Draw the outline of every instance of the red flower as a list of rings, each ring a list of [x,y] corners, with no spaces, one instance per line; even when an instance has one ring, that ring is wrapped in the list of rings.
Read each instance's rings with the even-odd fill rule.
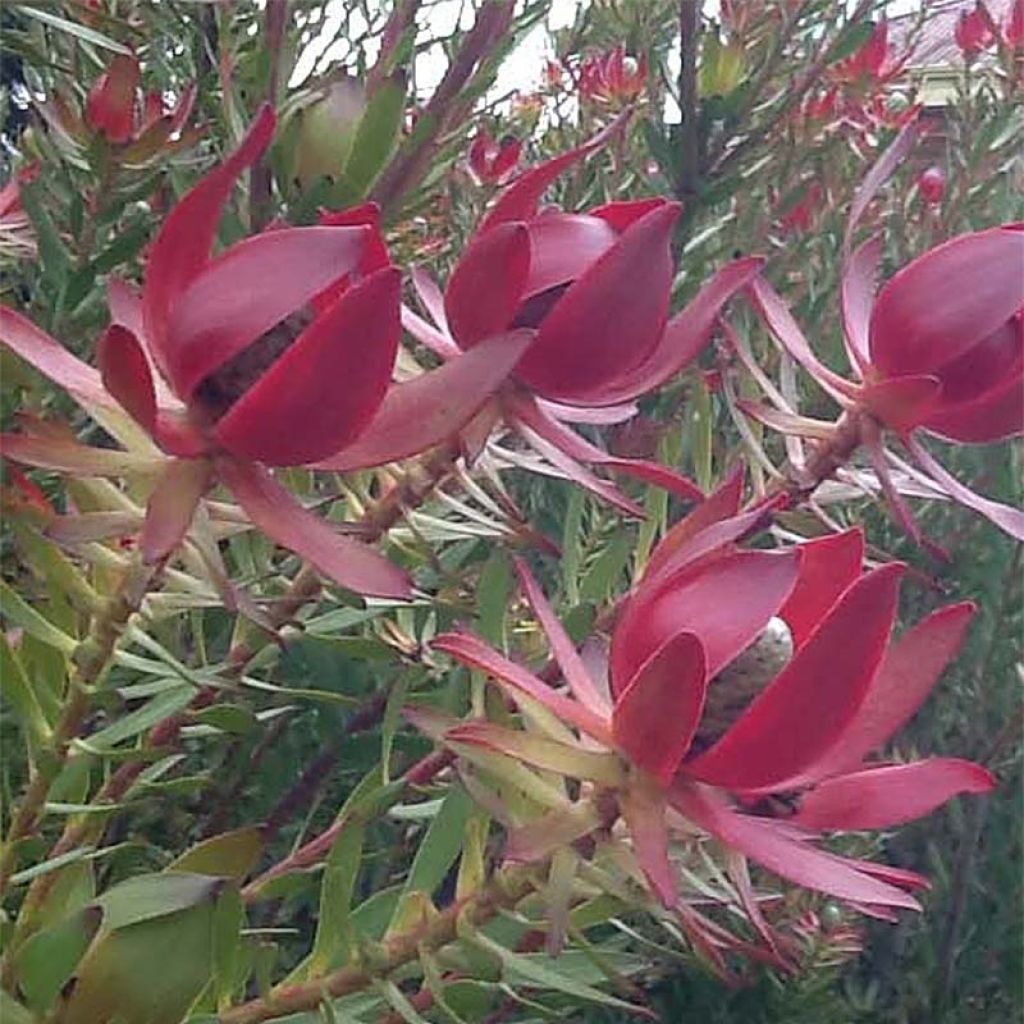
[[[1018,436],[1024,427],[1024,226],[1000,227],[958,236],[913,260],[884,285],[873,305],[868,325],[866,354],[858,347],[853,350],[866,358],[865,375],[875,385],[899,381],[907,400],[897,403],[897,426],[919,425],[950,440],[978,443]],[[861,324],[847,321],[847,331],[862,344]]]
[[[521,154],[522,142],[506,135],[498,142],[492,138],[486,127],[481,127],[470,146],[467,163],[470,171],[477,184],[503,184],[513,175]]]
[[[140,93],[140,67],[136,57],[127,55],[115,55],[107,69],[95,81],[88,94],[85,111],[86,124],[113,145],[122,146],[133,143],[152,146],[153,152],[186,123],[196,98],[196,83],[190,83],[171,110],[166,109],[160,92]]]
[[[1012,9],[1004,27],[1003,34],[1004,43],[1011,51],[1016,52],[1024,50],[1024,0],[1015,0]]]
[[[905,888],[925,883],[920,877],[819,850],[813,839],[825,831],[884,828],[922,816],[960,792],[988,792],[994,781],[986,769],[966,761],[937,758],[901,765],[864,761],[914,714],[961,643],[974,606],[962,604],[941,609],[890,643],[902,564],[862,572],[863,538],[858,529],[781,551],[741,550],[734,542],[757,526],[764,510],[736,515],[742,479],[737,475],[665,537],[614,626],[609,661],[610,702],[595,682],[526,568],[518,566],[524,587],[572,695],[555,690],[469,634],[453,632],[436,638],[431,646],[489,674],[514,699],[541,703],[561,721],[620,753],[639,770],[612,784],[633,837],[634,851],[655,891],[669,907],[678,905],[678,887],[667,856],[668,805],[696,825],[785,878],[865,907],[918,907]],[[470,722],[448,731],[447,740],[489,748],[536,763],[534,752],[495,726]],[[788,822],[751,813],[775,795],[796,807]],[[763,649],[763,634],[774,622],[791,643],[781,658]],[[708,719],[720,719],[723,707],[733,719],[703,736]],[[566,775],[574,761],[565,753]],[[748,676],[762,672],[751,688]]]
[[[941,203],[945,193],[946,179],[944,171],[936,165],[926,169],[920,173],[917,179],[917,188],[923,200],[928,204],[935,205]]]
[[[851,56],[837,65],[832,76],[862,84],[881,85],[899,76],[903,69],[906,60],[897,59],[888,42],[888,23],[884,19],[875,24],[871,34],[863,45]]]
[[[779,221],[780,229],[786,234],[807,232],[812,228],[818,214],[824,206],[825,200],[825,192],[819,181],[815,180],[804,187],[801,197],[780,215]]]
[[[19,314],[2,308],[0,340],[100,415],[114,436],[124,437],[123,409],[174,459],[154,492],[141,547],[152,560],[171,552],[189,526],[196,505],[210,484],[212,467],[263,532],[308,558],[342,584],[364,593],[404,596],[410,591],[405,575],[374,552],[342,536],[297,505],[261,465],[298,465],[341,453],[349,467],[379,464],[422,451],[460,429],[504,378],[529,339],[525,336],[500,337],[477,358],[457,360],[442,370],[389,389],[399,341],[399,272],[392,267],[370,207],[325,216],[319,227],[279,227],[239,242],[211,259],[220,213],[242,171],[269,146],[275,123],[272,110],[264,106],[239,148],[188,192],[171,211],[151,248],[141,300],[126,284],[113,282],[110,292],[112,320],[98,347],[101,374],[79,361]],[[8,435],[3,442],[9,458],[62,469],[30,439]]]
[[[564,78],[565,70],[561,63],[554,60],[548,59],[545,61],[544,74],[544,80],[546,87],[552,90],[557,90],[561,88]]]
[[[875,298],[873,285],[882,251],[880,238],[871,239],[847,256],[842,279],[841,302],[846,349],[862,384],[854,384],[820,363],[783,301],[762,278],[754,279],[748,289],[754,304],[783,347],[844,407],[868,413],[862,436],[887,497],[905,528],[918,540],[921,535],[891,480],[876,425],[883,424],[896,433],[939,491],[990,519],[1017,539],[1024,539],[1024,512],[981,497],[959,483],[923,447],[915,432],[918,427],[953,441],[984,444],[1024,433],[1024,223],[960,235],[923,254],[894,275]],[[852,206],[846,244],[873,196],[910,149],[917,134],[913,124],[905,128],[868,174]]]
[[[438,329],[408,313],[407,328],[446,359],[517,327],[531,331],[535,338],[513,374],[519,387],[504,389],[504,414],[529,442],[575,480],[636,514],[639,508],[608,485],[575,465],[579,461],[603,464],[668,486],[686,498],[700,496],[694,485],[657,464],[614,459],[558,422],[617,422],[633,414],[632,400],[667,381],[692,361],[707,343],[718,314],[727,300],[759,271],[762,260],[750,257],[723,268],[678,316],[667,319],[674,268],[669,244],[680,206],[661,198],[611,203],[577,215],[538,207],[543,193],[563,171],[596,150],[622,125],[618,123],[580,147],[530,169],[499,196],[451,275],[444,297],[422,274],[414,278]]]
[[[621,44],[607,53],[591,56],[582,61],[579,71],[578,90],[582,100],[617,105],[631,103],[641,94],[645,86],[647,75],[647,57],[642,55],[639,60],[626,54],[625,46]]]
[[[982,2],[978,2],[972,11],[961,11],[954,29],[954,38],[964,57],[970,59],[989,47],[994,41],[992,18]]]

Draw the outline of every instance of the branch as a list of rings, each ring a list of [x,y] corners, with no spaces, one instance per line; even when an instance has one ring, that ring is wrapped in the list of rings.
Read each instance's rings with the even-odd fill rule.
[[[369,988],[378,979],[417,959],[421,949],[436,951],[458,938],[460,924],[480,925],[504,910],[511,909],[533,891],[532,869],[515,866],[498,873],[474,895],[449,906],[431,921],[385,939],[379,955],[371,966],[356,962],[327,975],[280,989],[266,996],[222,1012],[219,1017],[221,1024],[252,1024],[293,1013],[316,1009],[328,998],[336,998]]]
[[[700,21],[700,6],[698,0],[681,0],[679,10],[681,61],[678,83],[682,119],[681,132],[681,171],[676,193],[681,200],[691,199],[697,195],[700,172],[699,102],[697,68]]]

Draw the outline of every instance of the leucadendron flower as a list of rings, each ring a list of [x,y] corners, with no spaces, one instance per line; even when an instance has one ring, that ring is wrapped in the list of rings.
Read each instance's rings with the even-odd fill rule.
[[[882,238],[875,236],[854,248],[851,243],[857,223],[876,192],[910,150],[916,137],[916,125],[905,128],[867,176],[854,200],[847,228],[841,290],[841,317],[847,354],[857,381],[850,381],[821,363],[779,294],[762,277],[751,281],[749,297],[780,344],[840,405],[863,421],[863,439],[891,505],[907,531],[920,540],[921,534],[890,478],[879,432],[884,428],[894,433],[938,490],[983,515],[1018,540],[1024,539],[1024,512],[979,496],[948,473],[923,444],[923,432],[961,443],[990,443],[1024,434],[1024,224],[1009,224],[959,235],[923,253],[893,275],[875,295],[875,285],[882,253]]]
[[[458,430],[502,380],[530,340],[526,333],[498,338],[482,352],[392,388],[391,381],[400,339],[400,273],[391,263],[371,205],[324,215],[315,227],[276,226],[212,254],[220,215],[240,174],[266,150],[275,129],[274,113],[264,106],[238,148],[197,183],[170,212],[152,245],[141,295],[121,281],[110,286],[111,323],[98,345],[99,371],[83,363],[20,314],[4,307],[0,313],[0,340],[105,420],[126,412],[171,459],[155,487],[142,537],[143,556],[154,561],[170,552],[188,529],[198,502],[215,480],[227,486],[258,528],[306,558],[341,584],[368,595],[409,596],[410,584],[404,573],[370,548],[344,536],[297,504],[265,467],[304,465],[345,450],[351,463],[370,466],[425,449]],[[43,439],[10,435],[3,437],[4,455],[25,463],[60,469]]]
[[[543,681],[467,632],[441,634],[430,646],[488,675],[527,711],[539,704],[575,733],[537,739],[538,716],[525,735],[489,722],[473,721],[450,726],[442,738],[459,750],[484,749],[578,778],[614,795],[631,834],[634,853],[651,886],[667,907],[680,907],[678,875],[669,858],[670,834],[702,831],[782,877],[887,918],[893,908],[919,908],[909,890],[927,883],[915,873],[833,854],[818,844],[825,833],[890,827],[923,816],[958,793],[986,793],[994,784],[987,769],[967,761],[937,756],[904,764],[877,758],[877,753],[923,702],[962,641],[974,609],[969,602],[940,609],[893,639],[897,596],[904,565],[895,563],[864,571],[862,533],[857,529],[779,550],[745,549],[738,541],[762,522],[764,509],[738,514],[741,480],[736,475],[665,537],[627,600],[612,631],[606,674],[587,667],[523,563],[518,566],[523,589],[550,643],[566,689]],[[570,841],[598,826],[575,809],[555,810],[508,839],[514,855],[531,857],[548,852],[549,842],[567,841],[566,821],[580,823]]]
[[[454,269],[443,293],[422,273],[413,275],[424,306],[434,321],[434,327],[410,311],[403,311],[403,321],[414,336],[446,359],[515,329],[530,330],[534,338],[496,404],[497,413],[538,451],[572,479],[637,515],[639,506],[578,464],[589,463],[632,474],[691,500],[703,496],[694,483],[665,467],[649,461],[615,458],[564,426],[571,422],[613,423],[635,414],[634,400],[660,386],[690,364],[705,347],[724,304],[759,272],[763,261],[755,257],[738,260],[719,271],[681,312],[671,317],[669,305],[675,270],[670,245],[680,205],[662,197],[609,203],[574,214],[541,205],[542,196],[561,174],[601,148],[623,125],[623,118],[581,146],[527,170],[496,199]]]

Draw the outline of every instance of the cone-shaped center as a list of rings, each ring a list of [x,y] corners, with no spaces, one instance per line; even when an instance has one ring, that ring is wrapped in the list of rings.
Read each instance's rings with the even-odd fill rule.
[[[691,753],[696,754],[709,747],[721,737],[763,689],[776,677],[792,656],[794,647],[791,632],[785,621],[773,616],[764,629],[752,643],[715,676],[709,684],[700,725],[691,748]]]
[[[291,346],[314,318],[313,309],[303,309],[290,315],[266,332],[204,379],[193,392],[193,408],[199,408],[211,422],[218,422],[248,390]]]

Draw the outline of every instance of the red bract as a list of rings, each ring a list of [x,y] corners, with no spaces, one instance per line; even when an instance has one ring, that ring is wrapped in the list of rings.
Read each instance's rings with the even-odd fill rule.
[[[88,127],[114,145],[125,146],[135,143],[140,150],[139,157],[148,157],[170,137],[181,129],[190,115],[196,96],[196,84],[191,82],[182,93],[173,109],[166,109],[160,92],[142,93],[139,87],[141,75],[138,60],[133,56],[117,54],[89,90],[85,110],[85,119]]]
[[[681,313],[669,320],[669,301],[674,272],[670,244],[680,206],[661,198],[607,204],[580,215],[538,208],[542,195],[563,171],[598,149],[622,125],[620,121],[582,146],[528,170],[498,197],[453,272],[444,295],[421,273],[414,279],[437,330],[409,312],[404,319],[410,332],[445,358],[477,347],[514,328],[530,330],[535,338],[513,373],[517,385],[502,392],[505,416],[543,454],[574,479],[634,512],[639,510],[608,485],[574,464],[580,461],[602,464],[661,482],[687,497],[700,496],[693,485],[657,464],[615,459],[570,431],[560,422],[613,422],[632,414],[631,401],[664,383],[690,363],[708,342],[719,312],[730,297],[760,271],[761,259],[742,259],[722,269]]]
[[[874,27],[870,36],[857,52],[836,66],[833,72],[834,76],[862,84],[881,85],[899,76],[903,69],[906,60],[897,58],[888,42],[888,23],[882,19]]]
[[[1011,11],[1003,30],[1003,39],[1005,44],[1011,51],[1016,52],[1024,50],[1024,0],[1015,0]]]
[[[474,360],[459,360],[442,370],[389,390],[399,339],[399,273],[391,265],[370,207],[325,216],[318,227],[273,229],[240,242],[211,258],[219,217],[239,175],[265,151],[274,131],[274,113],[264,106],[239,148],[206,176],[173,208],[152,246],[141,300],[128,286],[114,281],[110,294],[113,323],[99,344],[100,376],[17,313],[3,309],[0,340],[109,421],[119,404],[174,460],[154,493],[142,546],[148,558],[166,555],[189,527],[194,508],[211,481],[211,465],[261,529],[311,561],[342,584],[365,593],[404,597],[410,592],[406,576],[373,551],[343,537],[297,505],[260,465],[298,465],[340,453],[350,465],[374,465],[423,450],[458,430],[502,380],[529,339],[524,336],[499,337]],[[6,437],[6,454],[32,462],[21,438]]]
[[[758,525],[762,511],[736,515],[741,481],[736,477],[668,534],[624,608],[612,635],[609,667],[610,703],[589,673],[525,566],[519,568],[525,592],[546,632],[571,696],[555,690],[466,633],[443,634],[431,646],[489,674],[513,699],[540,702],[565,723],[618,752],[638,770],[618,786],[620,806],[633,836],[634,850],[652,886],[669,907],[678,904],[677,885],[667,857],[666,809],[671,807],[721,841],[786,878],[866,908],[917,907],[905,888],[925,883],[921,877],[819,850],[814,841],[821,832],[888,827],[921,816],[960,792],[988,792],[994,781],[985,769],[969,762],[938,758],[901,765],[864,761],[914,714],[961,643],[974,606],[964,603],[939,610],[891,643],[902,564],[862,571],[863,539],[858,529],[782,551],[741,550],[735,542]],[[499,729],[475,726],[456,729],[448,736],[517,756]],[[775,623],[791,638],[792,656],[775,659],[761,648],[766,628]],[[752,813],[771,796],[783,797],[797,809],[789,821]]]
[[[994,43],[991,16],[980,1],[972,11],[961,11],[954,29],[954,37],[957,44],[965,58],[972,58]]]
[[[885,284],[874,301],[868,325],[865,376],[871,386],[901,381],[909,400],[897,404],[898,426],[917,425],[954,441],[989,442],[1019,435],[1024,429],[1024,225],[995,228],[958,236],[913,260]],[[911,381],[934,391],[930,402],[910,397]],[[863,326],[848,321],[849,334]]]
[[[617,105],[633,102],[644,91],[647,75],[647,59],[645,55],[637,59],[626,54],[625,46],[621,44],[609,52],[588,57],[582,61],[579,69],[578,89],[581,100]]]
[[[928,168],[921,172],[917,179],[917,188],[923,200],[928,204],[935,205],[940,204],[945,194],[946,178],[945,173],[941,168],[934,166]]]
[[[486,127],[481,127],[470,146],[467,161],[467,165],[475,181],[479,184],[504,184],[514,173],[519,160],[522,148],[522,142],[508,136],[502,138],[500,142],[493,139]]]

